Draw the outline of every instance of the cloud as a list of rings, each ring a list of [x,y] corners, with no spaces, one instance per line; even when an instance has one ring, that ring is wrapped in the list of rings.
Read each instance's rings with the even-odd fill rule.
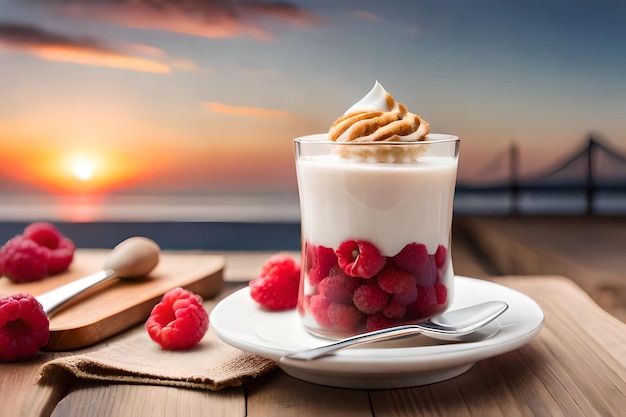
[[[371,12],[363,10],[353,10],[352,13],[355,16],[361,19],[372,22],[377,22],[383,20],[378,16]]]
[[[138,57],[129,54],[118,48],[113,48],[91,37],[74,37],[46,30],[30,25],[15,23],[0,23],[0,51],[2,47],[6,49],[32,55],[42,59],[53,61],[115,68],[128,70],[162,74],[171,72],[170,66],[157,60]],[[150,52],[155,53],[154,47]],[[134,45],[130,49],[138,47]]]
[[[216,113],[220,114],[237,116],[250,117],[273,118],[284,118],[289,116],[292,114],[287,111],[269,109],[257,107],[239,106],[229,105],[217,102],[206,102],[202,104],[208,109]]]
[[[195,72],[200,70],[200,68],[194,61],[186,59],[174,59],[169,62],[172,68],[174,68],[178,70],[190,72]]]
[[[160,58],[166,56],[166,52],[161,49],[150,45],[140,44],[127,44],[124,49],[140,54]]]
[[[242,2],[217,0],[44,0],[29,0],[47,6],[56,6],[61,13],[77,17],[105,21],[124,26],[137,28],[161,30],[210,38],[231,37],[243,35],[269,40],[273,37],[265,27],[271,21],[288,24],[293,27],[302,28],[315,27],[324,24],[325,20],[320,16],[290,3],[278,1],[266,2],[255,0]]]

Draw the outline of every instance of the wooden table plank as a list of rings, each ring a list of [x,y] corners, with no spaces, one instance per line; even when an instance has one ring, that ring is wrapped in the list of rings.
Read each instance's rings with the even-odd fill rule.
[[[293,378],[277,370],[273,374],[256,381],[248,386],[248,415],[258,417],[272,417],[323,416],[362,417],[372,415],[367,391],[361,390],[340,389],[313,384]]]
[[[166,417],[179,416],[208,417],[213,416],[246,416],[246,408],[244,391],[242,387],[216,392],[158,386],[92,383],[82,383],[73,389],[58,405],[54,410],[51,417],[64,417],[87,416],[91,417],[136,416]]]
[[[0,416],[49,416],[58,402],[63,396],[66,389],[67,379],[58,381],[58,384],[49,386],[38,386],[35,382],[35,378],[41,365],[54,358],[55,354],[40,354],[30,360],[12,363],[0,363]]]

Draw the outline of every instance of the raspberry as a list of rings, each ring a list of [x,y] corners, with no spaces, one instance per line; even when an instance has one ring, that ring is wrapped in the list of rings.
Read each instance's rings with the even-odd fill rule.
[[[278,311],[291,309],[297,306],[299,282],[280,275],[272,275],[268,276],[264,276],[254,279],[249,282],[250,294],[253,300],[269,310]]]
[[[399,267],[413,274],[414,274],[425,266],[429,257],[428,250],[424,244],[414,242],[408,244],[397,254],[392,258],[395,264]]]
[[[165,350],[184,350],[199,343],[207,331],[209,324],[209,317],[203,306],[201,297],[185,289],[178,287],[167,292],[153,309],[145,325],[150,337]]]
[[[22,235],[18,235],[8,241],[0,250],[0,269],[4,275],[16,283],[33,281],[39,280],[47,276],[48,272],[47,262],[48,258],[48,249],[39,245],[34,241]]]
[[[403,318],[405,314],[406,310],[406,305],[393,300],[381,311],[385,316],[391,319],[399,320]]]
[[[366,316],[354,306],[350,304],[335,303],[331,303],[328,309],[328,316],[332,324],[343,331],[355,331],[363,326]]]
[[[387,317],[381,313],[376,314],[368,316],[366,322],[366,331],[373,331],[394,326],[396,324],[395,320],[391,319]]]
[[[321,295],[317,294],[312,296],[311,295],[309,307],[311,314],[315,320],[320,326],[325,327],[329,327],[333,325],[328,315],[328,311],[331,303]]]
[[[378,274],[377,279],[378,285],[386,292],[391,294],[398,293],[405,293],[411,290],[411,288],[416,286],[416,281],[415,277],[406,271],[390,264],[383,268],[383,270]]]
[[[48,257],[47,262],[48,274],[51,275],[57,274],[67,270],[72,262],[75,250],[75,246],[71,240],[65,237],[61,237],[58,247],[56,249],[48,251]]]
[[[35,355],[37,351],[48,343],[49,335],[49,320],[41,305],[31,294],[20,293],[0,298],[0,362],[6,362],[31,357]]]
[[[39,280],[49,275],[56,274],[67,270],[73,259],[75,248],[73,242],[62,235],[52,224],[45,222],[35,222],[25,227],[23,235],[19,235],[8,241],[0,251],[0,272],[15,282],[25,282]]]
[[[311,285],[316,285],[323,279],[329,275],[331,268],[337,264],[337,257],[333,249],[327,247],[308,244],[307,257],[308,255],[307,264],[309,265],[308,272],[309,281]]]
[[[444,265],[446,261],[447,249],[443,245],[439,245],[434,256],[435,260],[435,265],[436,263],[437,268],[442,268]]]
[[[323,279],[318,286],[318,292],[327,299],[332,302],[347,303],[352,303],[353,294],[357,287],[361,285],[362,281],[361,279],[349,276],[342,271],[336,264],[330,271],[329,276]]]
[[[300,275],[300,265],[292,258],[288,255],[282,254],[278,254],[269,258],[263,265],[261,269],[261,275],[249,283],[251,297],[258,303],[269,310],[277,311],[291,309],[297,306]]]
[[[417,286],[413,286],[415,287],[411,287],[408,291],[401,293],[397,293],[393,295],[393,300],[399,303],[406,305],[408,305],[412,303],[416,300],[418,293]]]
[[[261,276],[281,275],[297,281],[300,279],[300,265],[289,255],[283,253],[279,253],[272,256],[265,261],[261,268],[260,275]]]
[[[436,268],[434,256],[429,256],[426,265],[422,268],[415,272],[415,277],[418,285],[425,286],[433,285],[437,279],[437,268]]]
[[[36,243],[49,249],[58,249],[62,236],[58,229],[52,224],[45,222],[36,222],[28,225],[24,230],[23,235],[36,242]]]
[[[437,309],[437,296],[434,286],[430,285],[431,286],[418,286],[418,296],[414,302],[407,306],[407,311],[406,315],[409,317],[426,317],[432,315]]]
[[[366,241],[350,240],[346,240],[340,244],[336,251],[339,266],[349,275],[355,277],[371,278],[378,273],[382,269],[386,262],[386,258],[380,252],[376,246],[371,243]]]
[[[353,296],[354,305],[362,312],[366,314],[373,314],[382,310],[387,304],[390,296],[380,288],[377,284],[368,282],[363,284],[356,289]]]

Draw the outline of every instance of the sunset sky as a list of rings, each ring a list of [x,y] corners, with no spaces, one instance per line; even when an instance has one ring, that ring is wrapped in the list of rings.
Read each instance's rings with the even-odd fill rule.
[[[41,191],[54,193],[98,191],[283,190],[296,189],[292,142],[293,137],[326,131],[331,123],[379,80],[394,97],[430,122],[432,132],[457,134],[462,138],[460,178],[471,179],[514,141],[520,144],[523,172],[530,173],[550,166],[579,146],[590,132],[595,132],[619,150],[626,151],[626,3],[616,1],[487,1],[418,0],[396,1],[298,1],[0,0],[0,192]]]

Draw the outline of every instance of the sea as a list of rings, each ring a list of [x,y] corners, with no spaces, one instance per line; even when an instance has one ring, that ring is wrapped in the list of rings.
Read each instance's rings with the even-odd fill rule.
[[[139,235],[153,238],[165,250],[264,251],[299,250],[301,246],[299,200],[296,192],[264,192],[260,193],[216,193],[85,196],[56,196],[36,194],[0,194],[0,241],[3,242],[22,231],[26,224],[35,221],[51,221],[80,248],[111,248],[127,237]],[[514,202],[509,192],[475,193],[457,190],[454,205],[454,216],[488,215],[493,216],[572,216],[583,215],[608,216],[626,216],[626,192],[595,192],[592,210],[588,210],[585,192],[520,192]]]

